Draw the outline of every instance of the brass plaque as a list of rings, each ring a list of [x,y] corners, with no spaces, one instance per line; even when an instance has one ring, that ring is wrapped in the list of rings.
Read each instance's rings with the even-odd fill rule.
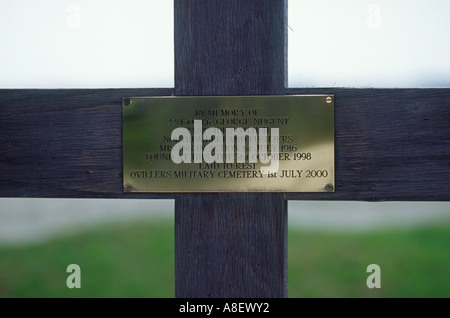
[[[125,192],[334,192],[334,95],[291,95],[287,96],[226,96],[204,97],[132,97],[123,99],[123,180]]]

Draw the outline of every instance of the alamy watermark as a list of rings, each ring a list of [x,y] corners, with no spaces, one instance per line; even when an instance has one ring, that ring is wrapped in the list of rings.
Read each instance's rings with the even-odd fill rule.
[[[369,29],[380,29],[381,27],[381,9],[380,5],[376,4],[369,4],[367,7],[367,11],[368,15],[367,17],[366,24]]]
[[[379,265],[377,264],[369,264],[366,270],[367,273],[371,273],[367,278],[366,283],[367,287],[372,289],[375,288],[381,288],[381,270]]]
[[[186,128],[182,127],[175,128],[171,134],[171,140],[175,140],[180,141],[172,147],[171,154],[171,159],[175,164],[186,163],[202,163],[203,161],[207,163],[234,163],[235,157],[237,163],[244,163],[248,158],[248,162],[255,163],[259,161],[263,164],[269,164],[260,168],[261,174],[266,174],[277,173],[279,166],[279,128],[271,128],[270,143],[269,145],[268,128],[257,128],[250,127],[245,130],[241,127],[235,128],[225,128],[225,135],[221,129],[214,127],[207,128],[203,133],[202,120],[194,120],[193,135],[193,139],[190,131]],[[203,149],[203,141],[211,141],[206,145]],[[268,144],[271,151],[270,156],[268,153]],[[249,145],[246,148],[246,139]],[[225,142],[225,154],[223,152]]]
[[[80,5],[76,4],[69,4],[66,9],[67,17],[66,22],[66,26],[70,29],[74,29],[81,28],[81,9]]]
[[[71,264],[67,266],[66,271],[68,273],[72,273],[67,277],[66,281],[66,284],[68,288],[81,288],[81,269],[79,265],[75,264]]]

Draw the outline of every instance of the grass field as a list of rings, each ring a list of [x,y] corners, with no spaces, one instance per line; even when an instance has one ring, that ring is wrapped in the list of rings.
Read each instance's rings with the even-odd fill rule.
[[[119,225],[106,225],[99,229],[57,239],[37,245],[21,247],[0,247],[0,297],[174,297],[174,284],[173,227],[167,223],[142,222]],[[450,223],[419,229],[409,229],[361,234],[326,233],[314,231],[291,230],[289,234],[289,297],[450,297]],[[81,289],[66,288],[66,267],[74,262],[81,267]],[[381,267],[381,289],[369,289],[366,285],[366,279],[370,273],[366,273],[367,266],[374,263]]]

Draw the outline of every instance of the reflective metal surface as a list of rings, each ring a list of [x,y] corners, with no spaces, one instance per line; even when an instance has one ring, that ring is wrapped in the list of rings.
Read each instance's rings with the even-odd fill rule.
[[[334,192],[334,95],[296,95],[294,96],[228,96],[206,97],[133,97],[123,99],[123,178],[124,192]],[[245,155],[244,162],[238,162],[239,142],[238,138],[227,134],[227,128],[240,128],[248,132],[251,127],[258,136],[252,135],[259,145],[252,149],[251,138],[245,138]],[[267,154],[272,154],[271,161],[262,163],[260,140],[267,141]],[[179,135],[177,140],[171,140],[172,132],[178,127],[185,133],[189,131],[189,135]],[[256,149],[258,156],[255,162],[251,162],[249,150]],[[204,131],[209,128],[217,128],[214,133],[210,139]],[[180,141],[191,146],[188,151],[181,147]],[[264,167],[276,166],[276,170],[264,172]],[[276,133],[272,128],[278,128],[279,138],[271,139]],[[176,156],[185,160],[177,164],[173,160]],[[262,128],[267,128],[267,139],[259,139],[264,137]],[[223,157],[217,156],[219,148],[223,153]],[[171,152],[174,146],[177,151]],[[207,159],[207,155],[215,157]],[[279,152],[275,158],[277,148]],[[217,146],[212,150],[212,145]]]

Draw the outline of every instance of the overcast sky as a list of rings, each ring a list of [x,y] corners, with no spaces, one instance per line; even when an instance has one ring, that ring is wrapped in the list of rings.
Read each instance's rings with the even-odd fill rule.
[[[166,0],[16,0],[0,2],[0,88],[89,88],[124,87],[173,87],[173,2]],[[450,0],[370,0],[289,0],[289,87],[450,87],[450,18]]]

